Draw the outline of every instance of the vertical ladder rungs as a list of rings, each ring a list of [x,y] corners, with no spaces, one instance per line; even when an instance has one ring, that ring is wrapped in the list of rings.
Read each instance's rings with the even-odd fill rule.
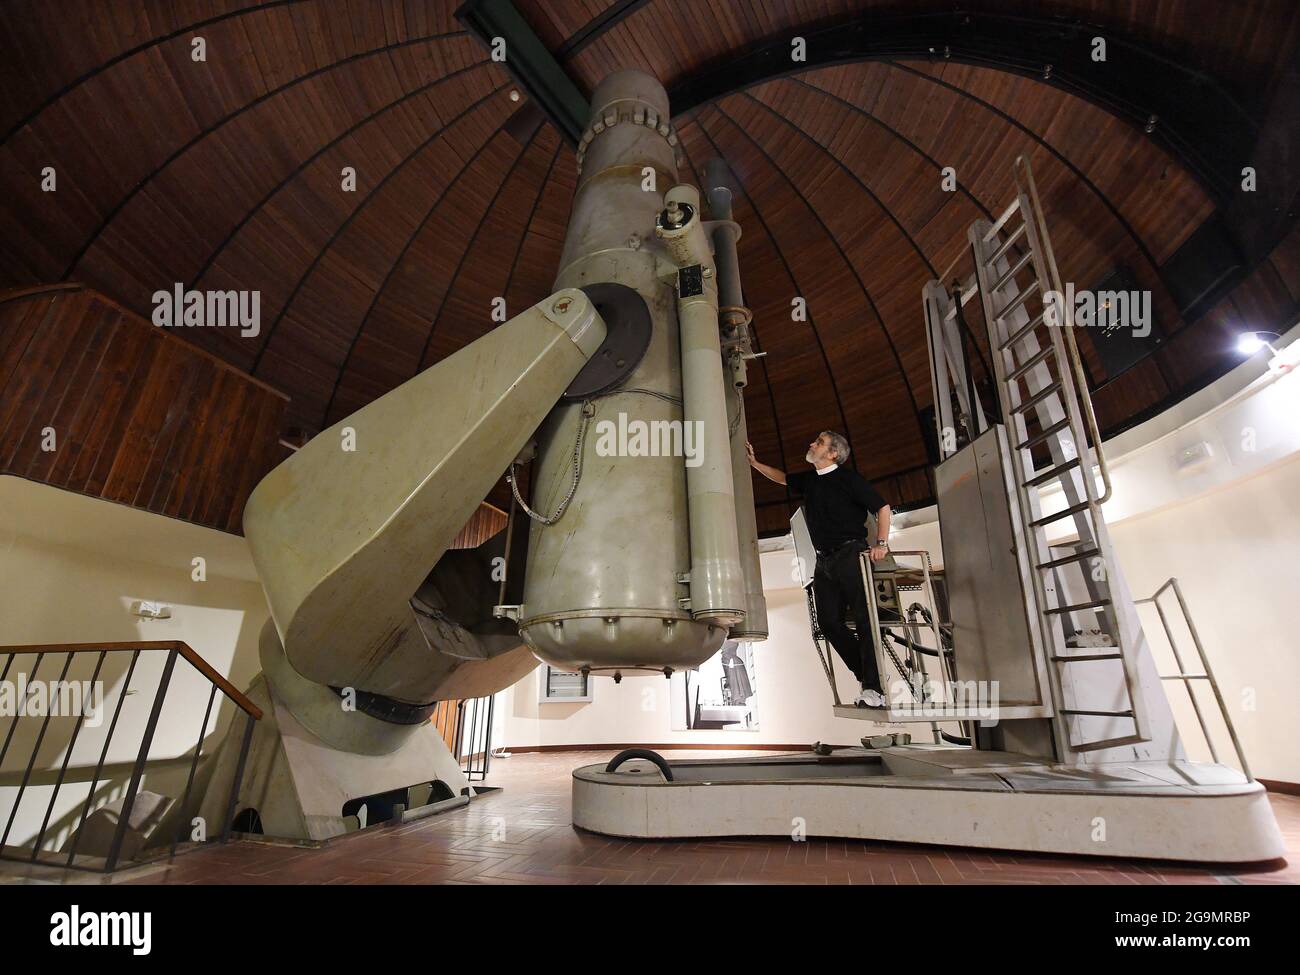
[[[1049,614],[1058,615],[1067,614],[1079,611],[1098,608],[1111,604],[1111,600],[1107,598],[1067,606],[1046,608],[1045,613]]]
[[[1022,221],[1017,227],[988,259],[988,264],[991,266],[1003,257],[1010,249],[1025,233],[1027,225]]]
[[[973,225],[969,238],[975,252],[975,274],[997,373],[997,392],[1012,451],[1012,472],[1006,487],[1030,546],[1036,606],[1027,606],[1042,629],[1057,714],[1070,719],[1069,735],[1060,747],[1071,752],[1087,752],[1146,742],[1143,702],[1136,692],[1128,622],[1120,612],[1119,595],[1110,580],[1087,578],[1094,558],[1109,563],[1113,558],[1098,500],[1090,485],[1093,472],[1085,432],[1095,432],[1087,406],[1088,388],[1073,389],[1069,354],[1074,346],[1049,328],[1058,323],[1048,317],[1059,278],[1037,192],[1026,159],[1017,159],[1015,196],[990,224]],[[1097,677],[1103,684],[1117,682],[1121,669],[1124,683],[1097,700],[1070,700],[1077,708],[1066,708],[1066,688],[1070,665],[1102,660],[1122,663]],[[1076,649],[1069,635],[1071,614],[1086,620],[1091,612],[1103,621],[1109,639],[1081,642],[1100,644]],[[1054,590],[1052,575],[1063,567],[1078,564],[1085,588],[1069,593]],[[1079,539],[1067,547],[1052,546],[1045,535],[1053,523],[1078,526]],[[1055,484],[1063,489],[1062,509],[1046,515],[1039,505],[1038,492]],[[1134,726],[1105,727],[1114,719],[1131,720]],[[1090,706],[1110,707],[1115,710],[1083,710]],[[1036,294],[1041,309],[1027,302]],[[1051,458],[1044,457],[1043,444],[1051,448]]]
[[[1000,345],[1000,350],[1005,351],[1018,342],[1043,322],[1046,312],[1046,307],[1027,324],[1019,329]]]
[[[1040,527],[1063,519],[1082,512],[1089,508],[1089,502],[1085,501],[1068,507],[1049,515],[1044,516],[1034,521],[1030,522],[1031,527]]]
[[[1092,751],[1141,743],[1150,740],[1140,735],[1135,734],[1111,739],[1080,743],[1070,742],[1071,751],[1079,752]]]
[[[997,314],[997,319],[1002,320],[1010,316],[1013,312],[1023,304],[1033,291],[1038,290],[1040,286],[1036,278],[1034,281],[1029,283],[1023,290],[1018,293],[1016,297]]]
[[[1066,429],[1069,425],[1069,419],[1066,417],[1045,429],[1038,434],[1017,445],[1017,450],[1022,450],[1031,448],[1045,441],[1062,430]]]
[[[1018,195],[986,233],[983,240],[986,244],[993,239],[1006,223],[1020,208],[1020,199]]]
[[[1089,558],[1100,555],[1100,550],[1095,547],[1083,551],[1036,565],[1037,570],[1049,570],[1057,567],[1075,562],[1083,561]]]
[[[1040,351],[1019,366],[1008,375],[1006,381],[1010,383],[1018,379],[1027,373],[1033,368],[1050,356],[1054,355],[1056,350],[1054,345],[1049,344],[1044,346]]]
[[[1067,663],[1087,662],[1094,661],[1118,659],[1123,659],[1123,654],[1118,652],[1095,654],[1084,654],[1068,656],[1060,655],[1055,655],[1051,657],[1052,661]]]
[[[1012,413],[1021,413],[1031,408],[1061,390],[1062,386],[1060,381],[1055,381],[1038,392],[1028,399],[1010,408]]]
[[[1024,483],[1024,487],[1034,487],[1059,477],[1068,471],[1079,466],[1081,461],[1077,458],[1056,466],[1036,475]]]
[[[993,292],[999,290],[1007,283],[1014,278],[1016,274],[1023,270],[1032,258],[1032,251],[1026,250],[1024,254],[1004,273],[992,287]]]

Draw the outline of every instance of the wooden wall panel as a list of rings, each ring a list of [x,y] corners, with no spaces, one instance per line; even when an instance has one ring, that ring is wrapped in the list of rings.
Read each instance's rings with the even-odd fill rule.
[[[287,397],[145,320],[95,291],[74,284],[0,292],[0,473],[13,474],[226,531],[239,532],[245,501],[260,478],[288,454],[278,439]],[[45,430],[53,429],[55,450],[45,449]]]
[[[450,549],[465,549],[478,547],[506,528],[507,514],[490,503],[483,502],[450,545]],[[528,526],[523,525],[524,531]]]

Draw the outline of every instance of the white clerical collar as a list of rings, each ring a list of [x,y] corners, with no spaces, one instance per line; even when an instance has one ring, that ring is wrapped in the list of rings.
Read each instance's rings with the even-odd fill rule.
[[[838,468],[838,463],[833,463],[824,468],[815,468],[816,473],[819,475],[823,475],[830,474]]]

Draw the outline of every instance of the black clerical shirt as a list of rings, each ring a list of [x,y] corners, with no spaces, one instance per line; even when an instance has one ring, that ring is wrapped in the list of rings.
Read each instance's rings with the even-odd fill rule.
[[[825,475],[812,470],[787,475],[787,483],[791,490],[805,497],[804,510],[810,535],[817,552],[828,553],[849,541],[867,540],[866,517],[875,514],[887,504],[868,480],[851,468],[840,466]]]

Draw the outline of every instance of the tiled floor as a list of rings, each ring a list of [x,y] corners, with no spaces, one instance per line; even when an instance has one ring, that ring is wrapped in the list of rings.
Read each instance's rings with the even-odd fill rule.
[[[312,850],[239,841],[178,857],[173,864],[141,868],[113,882],[197,884],[534,883],[850,883],[1035,884],[1300,883],[1300,798],[1273,795],[1273,806],[1292,855],[1289,862],[1248,869],[1010,853],[840,840],[736,840],[632,842],[578,832],[570,824],[570,771],[577,766],[608,759],[610,752],[523,754],[493,761],[489,783],[503,788],[461,809],[402,826],[380,828]],[[665,752],[670,757],[704,758],[722,752]],[[103,882],[82,873],[80,882]]]

